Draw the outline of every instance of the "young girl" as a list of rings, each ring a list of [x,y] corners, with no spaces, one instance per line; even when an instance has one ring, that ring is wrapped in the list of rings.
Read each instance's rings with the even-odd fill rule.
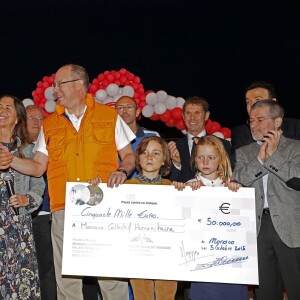
[[[137,177],[125,181],[126,184],[144,184],[167,185],[172,185],[171,180],[161,178],[169,174],[171,163],[167,143],[159,137],[155,136],[150,136],[142,139],[139,144],[136,150],[136,166],[138,173]],[[177,288],[177,281],[160,280],[138,279],[131,279],[130,282],[132,287],[135,300],[174,300]]]
[[[232,171],[228,155],[220,139],[212,135],[207,135],[200,138],[196,146],[196,148],[191,157],[191,165],[197,172],[195,177],[186,183],[182,183],[174,182],[175,187],[183,189],[187,185],[191,186],[194,191],[202,186],[219,187],[227,186],[230,190],[235,191],[241,186],[239,184],[231,181]],[[237,284],[211,283],[193,282],[192,281],[190,289],[190,300],[249,300],[247,285]]]

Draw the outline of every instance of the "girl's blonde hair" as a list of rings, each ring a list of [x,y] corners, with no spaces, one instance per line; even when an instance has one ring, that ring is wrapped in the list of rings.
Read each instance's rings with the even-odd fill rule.
[[[195,158],[196,158],[197,151],[196,151],[198,146],[204,146],[206,145],[213,146],[217,152],[219,157],[218,176],[224,181],[229,181],[231,178],[232,174],[232,170],[230,160],[228,155],[223,145],[223,144],[219,138],[213,135],[207,135],[200,138],[199,139],[193,152],[191,158],[191,165],[192,169],[196,171],[197,169]]]
[[[140,164],[139,156],[145,151],[147,146],[150,141],[155,141],[161,145],[162,146],[163,154],[163,160],[164,158],[163,164],[159,170],[159,174],[164,177],[168,175],[170,171],[171,163],[170,155],[167,143],[161,138],[157,136],[149,136],[143,138],[138,145],[136,151],[136,155],[135,160],[136,168],[139,173],[142,173],[142,170]]]

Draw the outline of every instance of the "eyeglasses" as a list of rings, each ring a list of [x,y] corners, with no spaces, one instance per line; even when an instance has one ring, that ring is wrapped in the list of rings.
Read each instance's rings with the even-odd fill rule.
[[[260,117],[262,118],[252,119],[248,119],[247,122],[248,125],[251,125],[257,122],[260,124],[261,123],[265,121],[266,120],[273,119],[275,118],[269,118],[271,117],[266,118]]]
[[[116,109],[119,111],[126,110],[130,110],[130,111],[136,108],[136,106],[134,105],[129,105],[125,106],[116,106]]]
[[[63,81],[59,81],[55,83],[55,82],[52,84],[53,88],[58,87],[58,88],[63,84],[73,82],[80,80],[82,79],[72,79],[74,80]]]
[[[31,116],[26,119],[33,122],[34,121],[42,122],[43,120],[43,118],[32,116]]]

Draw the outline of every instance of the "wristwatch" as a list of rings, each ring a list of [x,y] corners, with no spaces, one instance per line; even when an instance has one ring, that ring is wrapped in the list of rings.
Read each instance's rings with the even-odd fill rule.
[[[128,178],[127,171],[125,169],[121,168],[117,169],[118,172],[121,172],[125,174],[127,179],[127,176]]]

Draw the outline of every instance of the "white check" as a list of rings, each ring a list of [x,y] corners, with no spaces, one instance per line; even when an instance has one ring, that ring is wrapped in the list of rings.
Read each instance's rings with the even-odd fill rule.
[[[258,285],[258,279],[256,229],[254,188],[240,188],[238,192],[231,192],[227,188],[203,187],[196,191],[187,188],[183,191],[179,192],[172,186],[124,184],[117,188],[107,188],[106,184],[100,184],[97,192],[86,183],[67,183],[62,274],[67,275],[75,275],[134,278],[167,279],[172,280],[235,283]]]

